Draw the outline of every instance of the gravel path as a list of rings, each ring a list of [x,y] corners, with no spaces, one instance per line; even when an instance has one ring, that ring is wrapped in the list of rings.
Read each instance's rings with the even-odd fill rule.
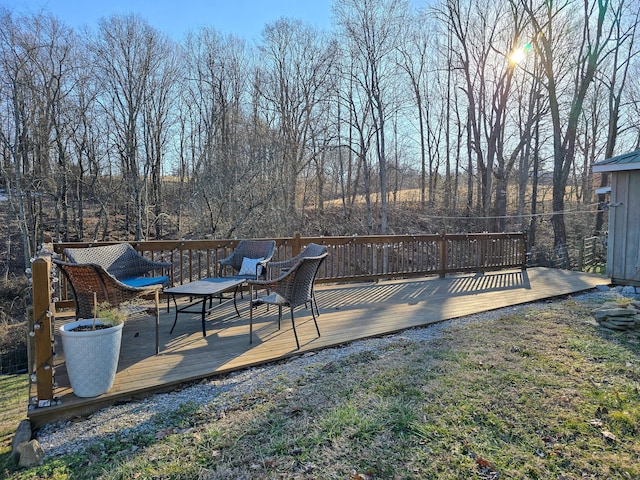
[[[140,401],[106,408],[83,420],[62,422],[48,425],[38,430],[36,438],[48,456],[57,456],[79,451],[92,445],[119,435],[124,438],[146,432],[157,432],[164,427],[163,422],[167,414],[174,411],[187,402],[205,405],[211,410],[224,412],[237,403],[238,399],[253,392],[267,389],[277,383],[280,375],[286,373],[287,381],[293,381],[309,375],[310,367],[325,365],[352,354],[366,352],[377,353],[382,351],[387,344],[401,340],[418,343],[434,340],[446,329],[468,323],[492,320],[504,314],[517,313],[519,309],[531,306],[515,306],[451,320],[427,327],[410,330],[380,338],[357,341],[345,346],[302,355],[286,361],[274,363],[241,371],[165,394],[157,394]],[[583,293],[572,298],[588,301],[621,296],[618,290]]]

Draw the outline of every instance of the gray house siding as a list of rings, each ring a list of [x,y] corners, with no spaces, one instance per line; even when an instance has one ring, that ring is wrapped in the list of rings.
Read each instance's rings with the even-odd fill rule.
[[[609,207],[609,230],[607,254],[607,273],[615,284],[640,285],[640,150],[595,163],[593,167],[593,172],[609,172],[611,180],[611,194]]]
[[[612,177],[612,193],[609,218],[609,245],[607,255],[608,272],[614,283],[636,283],[640,285],[640,171],[635,171],[616,172]]]

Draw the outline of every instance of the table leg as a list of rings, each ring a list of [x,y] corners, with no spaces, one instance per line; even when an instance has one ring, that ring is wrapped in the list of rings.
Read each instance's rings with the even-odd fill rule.
[[[234,289],[233,300],[234,306],[238,317],[240,317],[240,314],[237,305],[236,301],[237,293],[239,287],[237,287]]]
[[[178,308],[176,298],[177,297],[173,294],[171,294],[174,304],[176,312],[175,315],[174,323],[170,331],[170,335],[171,335],[176,325],[178,317]]]
[[[249,289],[250,297],[249,314],[250,312],[250,344],[252,344],[253,324],[253,285],[250,285]]]
[[[212,296],[207,297],[209,298],[205,297],[202,300],[202,319],[201,317],[202,325],[202,329],[203,337],[206,337],[205,317],[206,313],[206,309],[207,299],[211,302],[212,302]]]

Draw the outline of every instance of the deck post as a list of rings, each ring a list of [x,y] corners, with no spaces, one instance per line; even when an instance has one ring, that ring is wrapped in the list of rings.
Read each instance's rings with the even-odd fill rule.
[[[583,271],[584,265],[584,261],[585,241],[582,237],[579,241],[578,262],[576,263],[578,263],[577,267],[578,271]]]
[[[50,278],[51,262],[49,257],[38,256],[32,263],[33,319],[33,325],[30,334],[35,347],[33,363],[30,367],[32,382],[35,375],[37,401],[53,400],[53,391],[52,324],[49,309],[51,301],[51,283]]]
[[[440,236],[440,249],[439,262],[440,264],[438,269],[440,278],[444,278],[446,275],[447,253],[447,236],[443,232]]]
[[[302,249],[302,239],[300,233],[296,233],[292,239],[291,240],[291,256],[294,257],[299,254]]]
[[[526,230],[521,233],[521,252],[522,264],[521,269],[526,271],[527,267],[527,253],[528,237],[528,233]]]

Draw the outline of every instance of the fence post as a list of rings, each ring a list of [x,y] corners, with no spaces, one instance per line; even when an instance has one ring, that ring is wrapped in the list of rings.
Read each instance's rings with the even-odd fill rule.
[[[440,263],[439,268],[439,277],[443,279],[446,275],[447,253],[447,241],[446,234],[442,233],[440,237],[440,252],[439,259]]]
[[[522,232],[521,241],[521,252],[522,264],[521,268],[522,270],[526,270],[527,266],[527,254],[528,238],[528,234],[527,230]]]
[[[577,268],[578,271],[583,271],[584,265],[585,242],[584,238],[581,238],[579,242],[578,260],[577,263],[578,263]]]
[[[300,252],[302,248],[302,241],[300,233],[296,233],[292,239],[291,245],[292,253],[291,251],[291,256],[293,257],[300,253]]]
[[[39,256],[32,263],[33,326],[30,335],[34,344],[34,360],[31,369],[31,377],[35,376],[37,396],[38,401],[53,399],[53,374],[52,341],[52,324],[49,309],[51,301],[51,283],[50,279],[51,265],[50,258]]]

